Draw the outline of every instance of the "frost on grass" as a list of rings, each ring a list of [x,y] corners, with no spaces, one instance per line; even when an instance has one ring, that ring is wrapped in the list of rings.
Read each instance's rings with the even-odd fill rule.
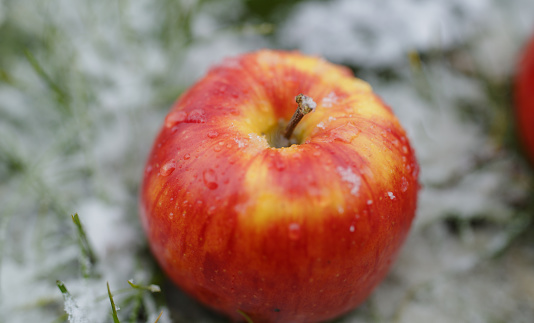
[[[305,52],[326,55],[329,59],[360,65],[387,65],[403,61],[407,52],[415,50],[427,50],[450,47],[475,33],[475,24],[480,21],[491,5],[491,0],[469,1],[456,0],[448,1],[388,0],[379,2],[371,1],[335,0],[326,2],[305,2],[295,8],[293,13],[280,30],[281,41],[285,44],[297,46]]]
[[[68,315],[69,322],[72,323],[89,323],[88,319],[87,318],[87,314],[81,309],[80,308],[71,295],[66,295],[64,298],[64,307],[65,311]]]
[[[351,187],[350,193],[353,195],[357,196],[361,185],[361,179],[359,175],[355,174],[351,168],[349,167],[343,168],[345,167],[338,166],[337,170],[341,177],[343,181],[349,183],[350,189]]]
[[[63,313],[63,301],[53,281],[64,278],[78,306],[68,300],[64,306],[72,321],[109,322],[109,303],[94,301],[105,294],[105,282],[109,280],[112,291],[128,287],[129,277],[150,287],[152,270],[143,245],[143,235],[137,217],[137,192],[146,154],[169,107],[181,91],[206,72],[214,62],[230,68],[240,68],[236,60],[221,58],[264,47],[291,48],[325,57],[338,63],[350,63],[398,115],[421,164],[421,185],[417,216],[405,248],[389,277],[360,309],[344,318],[343,322],[395,321],[416,323],[440,320],[444,322],[529,322],[534,315],[533,259],[531,247],[518,244],[496,261],[487,258],[508,245],[521,215],[531,181],[515,155],[502,146],[502,118],[510,109],[494,97],[509,90],[487,86],[506,82],[515,66],[515,59],[524,39],[534,31],[533,0],[490,1],[447,1],[386,0],[380,2],[343,0],[298,2],[270,39],[222,28],[248,7],[238,0],[229,5],[211,1],[209,6],[197,7],[202,1],[190,1],[156,6],[149,0],[115,3],[99,0],[72,3],[66,0],[41,2],[21,1],[0,1],[0,26],[7,35],[0,60],[0,237],[0,322],[55,322]],[[91,270],[98,274],[88,280],[80,276],[80,252],[69,216],[77,211],[99,260]],[[153,322],[162,310],[148,290],[141,298],[149,322]],[[353,168],[336,169],[353,194],[358,194],[361,183]],[[319,104],[326,109],[339,102],[336,94],[327,90]],[[264,138],[252,135],[238,140],[250,147],[264,143]],[[127,318],[129,307],[117,293],[116,303]],[[170,322],[170,310],[165,310],[160,322]],[[209,314],[197,321],[216,322]],[[394,70],[394,77],[382,77],[388,69]]]

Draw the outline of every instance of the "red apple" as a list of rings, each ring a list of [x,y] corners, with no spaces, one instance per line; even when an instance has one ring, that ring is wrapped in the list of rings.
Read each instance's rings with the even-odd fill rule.
[[[293,52],[263,50],[231,59],[214,68],[179,99],[171,109],[149,155],[140,196],[141,219],[152,251],[166,274],[185,291],[208,306],[237,320],[242,319],[238,310],[247,314],[256,322],[316,322],[332,318],[358,307],[386,275],[408,233],[415,212],[418,187],[418,165],[405,133],[392,111],[373,92],[368,84],[352,76],[349,69],[329,63],[322,59]],[[317,102],[316,110],[303,117],[290,137],[291,146],[283,137],[288,135],[286,125],[298,107],[312,110]]]
[[[519,64],[516,79],[516,87],[515,91],[516,105],[516,113],[519,130],[527,155],[534,164],[534,35],[524,50],[521,60]]]

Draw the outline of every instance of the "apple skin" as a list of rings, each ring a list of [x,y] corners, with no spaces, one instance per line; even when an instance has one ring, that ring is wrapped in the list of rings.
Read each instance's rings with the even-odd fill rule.
[[[516,117],[520,136],[527,155],[533,165],[534,163],[534,34],[523,51],[517,70],[515,85]]]
[[[419,167],[405,133],[392,111],[373,92],[368,84],[354,77],[349,69],[296,52],[262,50],[230,59],[213,68],[178,100],[171,109],[149,155],[140,194],[140,215],[151,249],[166,274],[180,287],[199,301],[237,321],[244,319],[237,310],[247,313],[255,322],[317,322],[333,318],[353,309],[363,302],[387,273],[409,231],[416,209]],[[299,92],[311,97],[318,103],[315,111],[305,116],[294,131],[298,144],[283,148],[271,148],[263,134],[277,127],[278,119],[289,120],[297,108],[295,97]]]

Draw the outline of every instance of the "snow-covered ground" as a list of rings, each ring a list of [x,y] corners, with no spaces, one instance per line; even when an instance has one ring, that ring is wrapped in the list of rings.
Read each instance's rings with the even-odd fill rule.
[[[122,322],[140,307],[146,322],[154,322],[162,310],[160,322],[185,321],[221,322],[180,295],[167,307],[158,293],[129,286],[128,279],[144,287],[157,282],[170,289],[155,273],[137,217],[137,191],[146,154],[171,102],[212,65],[227,56],[264,47],[296,49],[353,67],[397,113],[416,150],[421,168],[421,191],[417,216],[410,236],[390,275],[362,307],[340,320],[346,322],[530,322],[534,317],[534,248],[523,240],[513,240],[532,218],[532,179],[527,167],[514,149],[509,87],[519,50],[534,28],[534,0],[457,0],[354,0],[306,1],[284,8],[284,19],[273,26],[253,18],[236,24],[238,15],[248,16],[242,1],[139,1],[0,0],[0,322],[113,322],[106,285],[108,281]],[[78,212],[96,260],[92,260],[70,217]],[[68,292],[62,294],[55,281],[62,281]]]

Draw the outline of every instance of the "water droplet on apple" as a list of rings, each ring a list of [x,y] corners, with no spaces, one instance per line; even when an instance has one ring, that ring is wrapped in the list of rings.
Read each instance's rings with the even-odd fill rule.
[[[148,174],[152,172],[153,167],[150,165],[148,165],[145,170],[146,173]]]
[[[220,152],[222,149],[223,148],[219,145],[217,145],[212,149],[216,152]]]
[[[404,177],[402,177],[401,182],[401,190],[402,192],[406,192],[408,188],[409,183],[408,182],[406,178]]]
[[[280,159],[276,159],[274,163],[275,166],[278,171],[283,171],[286,167],[286,165],[284,161]]]
[[[208,169],[203,171],[203,181],[206,186],[207,187],[212,190],[216,189],[218,187],[217,180],[217,176],[214,170],[212,169]]]
[[[206,118],[205,113],[203,109],[195,109],[189,113],[189,115],[186,120],[187,123],[204,123],[206,122]]]
[[[174,216],[175,215],[171,212],[170,214],[169,212],[169,219],[172,220]]]
[[[185,121],[187,117],[187,113],[183,111],[179,111],[168,114],[165,119],[165,125],[167,128],[171,128],[175,126],[180,123]]]
[[[213,138],[211,139],[218,137],[219,133],[216,131],[211,131],[210,132],[209,131],[207,135],[209,138]]]
[[[417,163],[413,163],[413,167],[412,176],[414,177],[418,177],[419,173],[419,167]]]
[[[349,231],[351,232],[355,232],[355,227],[356,226],[352,225],[349,227]]]
[[[163,165],[160,169],[160,175],[163,176],[168,176],[174,171],[176,167],[176,164],[173,159]]]
[[[232,109],[229,109],[230,114],[235,115],[233,116],[237,116],[240,115],[240,111],[239,110],[235,108],[230,108]]]
[[[215,212],[216,211],[216,207],[215,206],[211,206],[207,211],[208,216],[209,215],[213,215]]]
[[[288,229],[288,235],[289,239],[293,240],[297,240],[299,239],[301,235],[301,231],[300,224],[296,223],[290,223]]]
[[[186,153],[183,158],[185,159],[183,160],[186,160],[190,159],[190,154]]]

